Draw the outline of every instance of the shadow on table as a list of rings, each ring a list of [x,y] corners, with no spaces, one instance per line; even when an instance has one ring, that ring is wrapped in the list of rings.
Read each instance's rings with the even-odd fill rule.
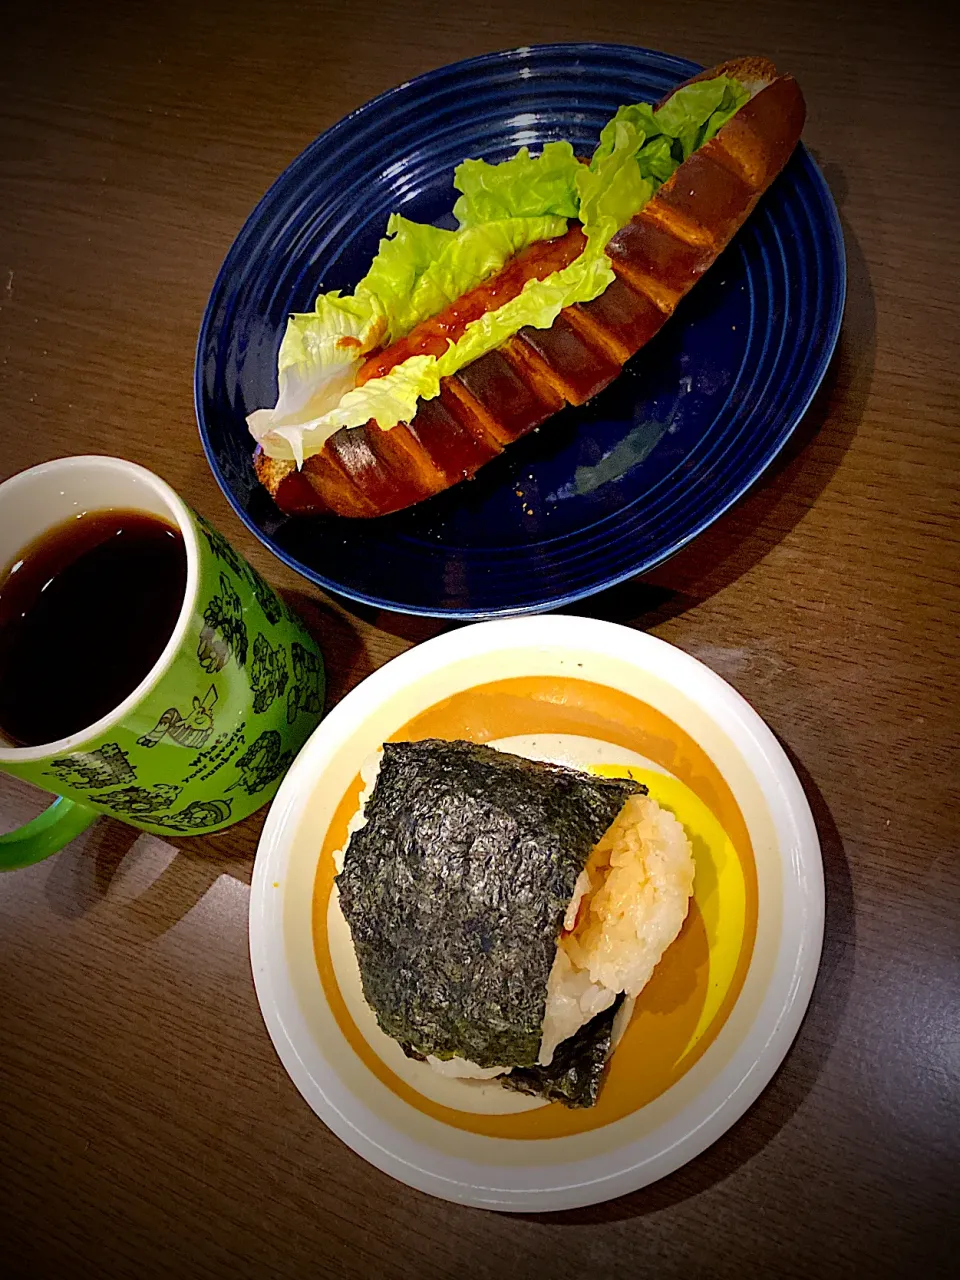
[[[154,940],[178,923],[203,897],[222,875],[228,875],[244,884],[250,884],[253,856],[267,810],[263,809],[225,831],[195,837],[153,836],[105,815],[49,862],[43,893],[51,910],[63,919],[76,919],[104,904],[126,858],[139,857],[152,866],[159,855],[166,855],[166,863],[150,882],[136,894],[123,893],[111,904],[118,915],[135,928],[141,941]]]
[[[838,828],[826,802],[810,774],[789,746],[781,742],[802,784],[817,827],[824,867],[826,902],[823,952],[816,982],[800,1032],[773,1079],[749,1110],[715,1144],[682,1168],[640,1191],[605,1203],[557,1213],[519,1215],[530,1221],[563,1225],[595,1224],[646,1216],[700,1194],[729,1177],[758,1154],[793,1117],[816,1082],[832,1048],[847,1000],[852,977],[856,932],[852,882]]]
[[[47,904],[58,916],[68,919],[78,919],[102,900],[121,863],[142,833],[118,820],[104,816],[83,834],[75,839],[57,856],[47,864],[49,871],[44,887]]]
[[[373,671],[374,665],[367,651],[362,637],[349,615],[325,601],[300,590],[281,589],[280,594],[303,621],[306,628],[318,645],[323,656],[327,683],[325,706],[327,712],[354,687]]]
[[[434,617],[394,612],[366,605],[337,596],[338,604],[366,623],[401,639],[417,644],[443,633],[469,625],[468,621],[456,618]]]

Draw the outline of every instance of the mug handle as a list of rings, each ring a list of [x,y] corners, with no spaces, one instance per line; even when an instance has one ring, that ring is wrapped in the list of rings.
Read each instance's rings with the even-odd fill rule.
[[[15,870],[29,866],[59,851],[71,840],[92,825],[101,815],[98,811],[65,797],[58,797],[44,812],[12,832],[0,835],[0,872]]]

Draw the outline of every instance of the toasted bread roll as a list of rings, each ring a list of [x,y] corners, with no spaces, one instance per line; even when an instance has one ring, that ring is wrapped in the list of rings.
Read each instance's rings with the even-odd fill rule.
[[[258,448],[253,461],[257,476],[285,513],[369,517],[398,511],[465,480],[514,441],[544,422],[565,404],[581,405],[611,383],[631,356],[650,340],[737,232],[789,158],[800,137],[805,115],[803,95],[792,76],[779,76],[767,58],[745,58],[724,63],[693,78],[699,80],[729,74],[753,94],[713,138],[696,150],[606,247],[617,279],[593,302],[566,307],[548,330],[527,328],[442,382],[440,397],[421,402],[412,421],[383,431],[374,420],[361,427],[341,428],[298,471],[294,463],[270,459]]]

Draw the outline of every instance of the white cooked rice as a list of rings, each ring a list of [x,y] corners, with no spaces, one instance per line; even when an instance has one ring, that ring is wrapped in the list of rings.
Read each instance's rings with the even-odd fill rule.
[[[679,933],[687,913],[695,875],[691,845],[679,821],[648,796],[632,796],[592,852],[586,868],[591,887],[567,912],[558,951],[548,982],[547,1006],[539,1062],[548,1066],[559,1043],[575,1033],[622,992],[635,999],[650,978],[660,958]]]
[[[489,1080],[509,1072],[509,1067],[497,1066],[483,1068],[472,1062],[455,1056],[449,1059],[440,1059],[432,1055],[427,1055],[426,1061],[433,1070],[442,1076],[465,1079],[484,1080]]]

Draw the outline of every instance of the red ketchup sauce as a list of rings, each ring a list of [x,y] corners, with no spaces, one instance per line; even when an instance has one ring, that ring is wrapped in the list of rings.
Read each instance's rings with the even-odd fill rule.
[[[456,342],[463,334],[468,324],[518,296],[527,282],[532,279],[542,280],[571,263],[583,252],[586,241],[579,224],[574,224],[563,236],[530,245],[514,257],[501,271],[465,294],[438,314],[417,324],[407,336],[368,357],[359,369],[356,385],[384,375],[413,355],[442,356],[450,341]]]

